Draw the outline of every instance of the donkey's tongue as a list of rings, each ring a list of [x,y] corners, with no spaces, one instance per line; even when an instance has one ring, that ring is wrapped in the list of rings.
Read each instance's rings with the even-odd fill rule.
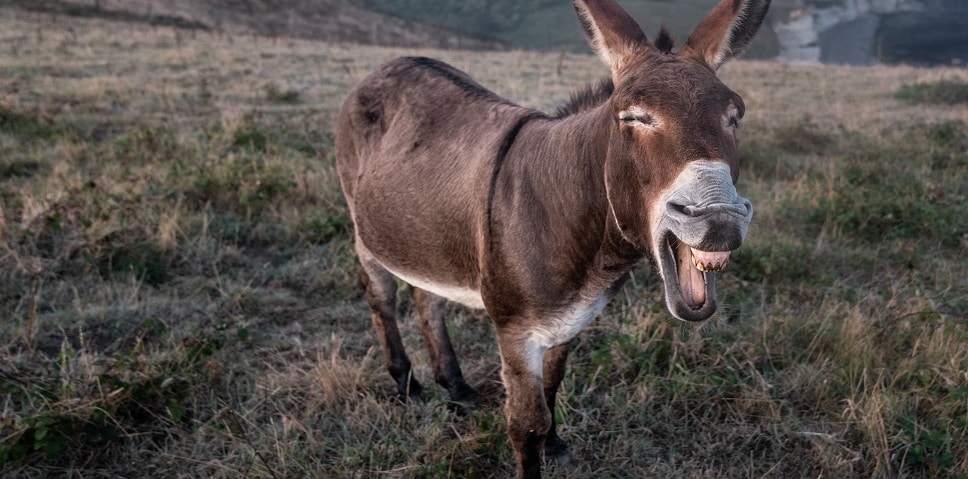
[[[684,244],[680,244],[678,248],[679,250],[677,265],[677,275],[682,296],[687,305],[695,309],[701,308],[706,301],[706,281],[705,274],[701,271],[693,264],[695,260],[690,251],[694,252],[698,250],[693,250]]]

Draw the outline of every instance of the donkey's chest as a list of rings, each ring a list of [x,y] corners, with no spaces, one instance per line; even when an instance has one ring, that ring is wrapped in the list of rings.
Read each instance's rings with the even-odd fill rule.
[[[581,300],[556,314],[552,314],[540,319],[540,324],[531,330],[531,340],[542,348],[547,349],[570,341],[594,319],[601,313],[608,300],[608,295],[603,292],[594,297]]]

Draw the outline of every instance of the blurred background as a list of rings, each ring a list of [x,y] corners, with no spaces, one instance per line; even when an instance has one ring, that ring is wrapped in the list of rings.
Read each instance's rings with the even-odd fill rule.
[[[131,21],[172,25],[239,34],[246,33],[381,45],[475,49],[525,49],[579,52],[587,49],[569,2],[562,0],[91,0],[0,0],[33,10],[81,16],[102,16]],[[774,0],[766,27],[757,37],[747,57],[795,62],[864,65],[876,64],[963,65],[968,58],[968,0]],[[654,35],[664,20],[680,43],[717,0],[624,0],[620,2],[642,25],[647,34]]]

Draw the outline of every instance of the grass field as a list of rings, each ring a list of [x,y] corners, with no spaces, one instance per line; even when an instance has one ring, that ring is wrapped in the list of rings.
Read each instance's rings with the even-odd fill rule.
[[[212,34],[35,14],[0,8],[0,477],[505,478],[514,470],[505,432],[497,351],[486,315],[455,306],[448,321],[466,376],[484,397],[481,409],[465,417],[450,412],[442,389],[429,386],[426,404],[398,404],[356,278],[350,223],[333,166],[333,119],[347,89],[378,64],[405,53],[437,56],[469,72],[485,85],[525,105],[552,112],[572,91],[606,73],[595,57],[579,55],[398,50]],[[644,262],[606,311],[577,340],[558,404],[559,431],[572,445],[573,466],[545,468],[552,477],[757,478],[968,478],[968,102],[968,70],[802,66],[738,61],[721,74],[746,101],[740,188],[757,209],[747,240],[720,279],[721,313],[700,327],[674,322],[662,303],[661,285]],[[400,303],[404,338],[424,385],[434,382],[405,294]]]

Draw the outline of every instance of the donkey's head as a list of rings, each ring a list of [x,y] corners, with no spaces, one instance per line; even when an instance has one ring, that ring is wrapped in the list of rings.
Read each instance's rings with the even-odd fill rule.
[[[614,90],[610,99],[613,125],[605,164],[606,184],[610,212],[624,238],[651,256],[663,277],[668,308],[677,318],[694,321],[708,318],[716,309],[714,273],[726,266],[730,252],[742,244],[752,213],[751,203],[735,191],[739,164],[736,131],[745,109],[742,99],[717,78],[716,69],[746,48],[765,16],[770,0],[723,0],[694,31],[683,47],[674,53],[670,36],[663,30],[652,44],[633,19],[613,0],[573,0],[591,47],[610,68]]]

